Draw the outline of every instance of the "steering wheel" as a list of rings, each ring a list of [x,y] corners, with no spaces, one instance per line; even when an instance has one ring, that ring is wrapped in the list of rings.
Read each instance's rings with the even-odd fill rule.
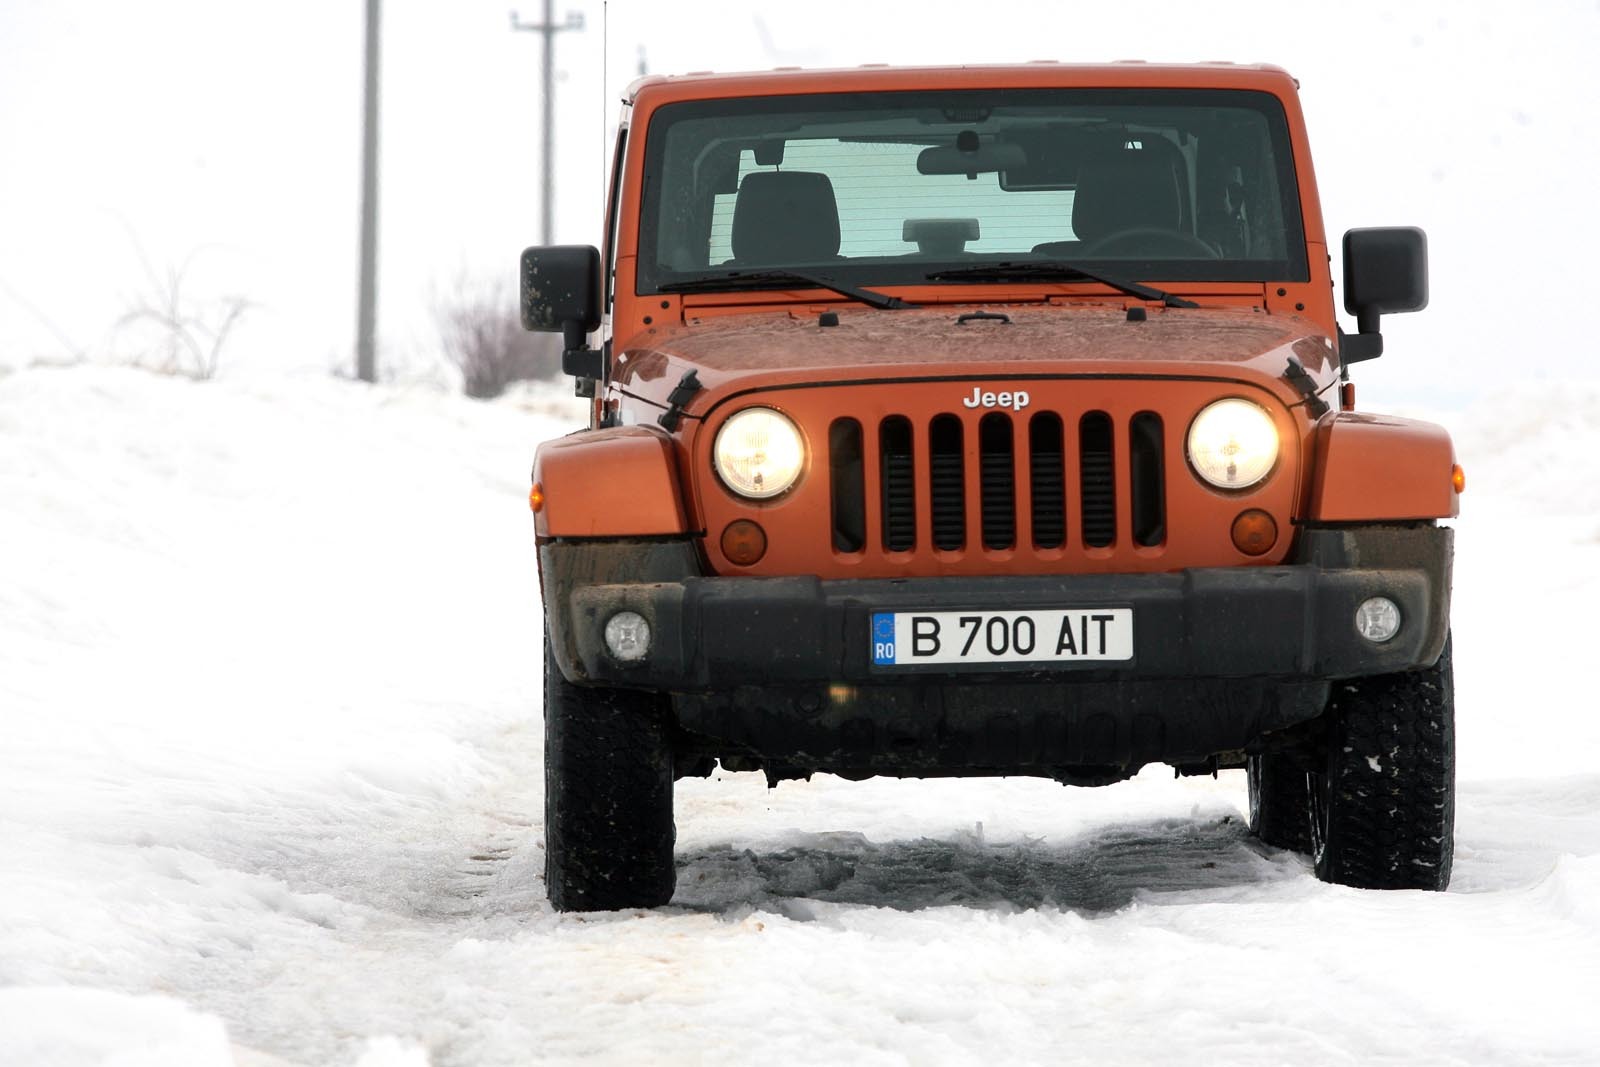
[[[1107,235],[1086,246],[1081,253],[1084,257],[1106,256],[1163,255],[1182,255],[1189,258],[1220,258],[1217,249],[1202,239],[1180,230],[1155,227],[1144,227],[1121,230]]]

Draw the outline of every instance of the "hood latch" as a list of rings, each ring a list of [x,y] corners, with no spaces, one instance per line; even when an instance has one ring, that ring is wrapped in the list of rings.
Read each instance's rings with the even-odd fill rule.
[[[703,387],[698,380],[696,370],[691,369],[683,375],[677,385],[668,396],[668,408],[658,419],[658,423],[669,431],[676,431],[681,422],[686,405]]]
[[[1314,417],[1319,418],[1329,410],[1329,405],[1318,396],[1316,383],[1306,370],[1298,357],[1290,355],[1282,376],[1304,396],[1307,407]]]

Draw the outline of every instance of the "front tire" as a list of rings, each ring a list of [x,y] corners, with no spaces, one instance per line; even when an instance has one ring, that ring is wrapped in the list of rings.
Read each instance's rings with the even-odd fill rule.
[[[1453,858],[1454,782],[1453,672],[1451,644],[1448,640],[1437,664],[1424,670],[1365,678],[1336,684],[1330,701],[1325,770],[1308,775],[1311,799],[1309,825],[1315,870],[1321,880],[1360,888],[1444,890],[1449,883]]]
[[[670,740],[669,697],[631,690],[577,686],[566,679],[555,662],[547,641],[545,663],[546,878],[548,899],[557,911],[592,911],[655,907],[669,903],[674,889],[673,761]]]

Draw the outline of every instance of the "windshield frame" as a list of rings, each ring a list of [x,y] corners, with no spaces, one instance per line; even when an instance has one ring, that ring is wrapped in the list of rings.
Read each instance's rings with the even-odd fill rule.
[[[644,147],[634,292],[641,296],[664,292],[663,288],[727,272],[731,268],[718,262],[693,271],[662,269],[656,255],[668,129],[681,120],[770,115],[777,116],[861,107],[879,109],[899,98],[907,108],[1000,106],[1241,108],[1256,111],[1263,118],[1272,155],[1284,233],[1285,257],[1278,259],[1072,257],[1073,264],[1125,278],[1157,281],[1179,289],[1212,282],[1233,283],[1309,282],[1311,276],[1301,190],[1288,118],[1281,98],[1267,90],[1223,88],[1024,88],[900,89],[865,92],[823,92],[682,100],[662,104],[650,115]],[[822,272],[847,285],[883,287],[909,286],[928,287],[991,285],[996,283],[926,277],[938,271],[1004,261],[1053,260],[1060,255],[1012,251],[1003,253],[969,253],[958,258],[856,257],[819,264],[791,264],[798,271]],[[1055,289],[1061,282],[1041,282]],[[751,290],[772,287],[752,284]]]

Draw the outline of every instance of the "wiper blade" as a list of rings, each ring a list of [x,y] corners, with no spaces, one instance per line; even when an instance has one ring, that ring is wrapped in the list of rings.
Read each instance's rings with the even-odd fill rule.
[[[1019,260],[988,263],[933,272],[925,277],[934,281],[963,279],[996,281],[1050,278],[1055,279],[1082,279],[1097,282],[1141,299],[1161,302],[1164,306],[1178,308],[1198,308],[1197,303],[1140,283],[1126,281],[1062,261],[1036,260]]]
[[[911,308],[916,306],[897,297],[871,290],[853,286],[810,272],[785,269],[781,270],[751,271],[735,270],[688,280],[660,285],[659,290],[665,292],[721,292],[799,283],[810,287],[826,289],[878,309],[894,309]]]

